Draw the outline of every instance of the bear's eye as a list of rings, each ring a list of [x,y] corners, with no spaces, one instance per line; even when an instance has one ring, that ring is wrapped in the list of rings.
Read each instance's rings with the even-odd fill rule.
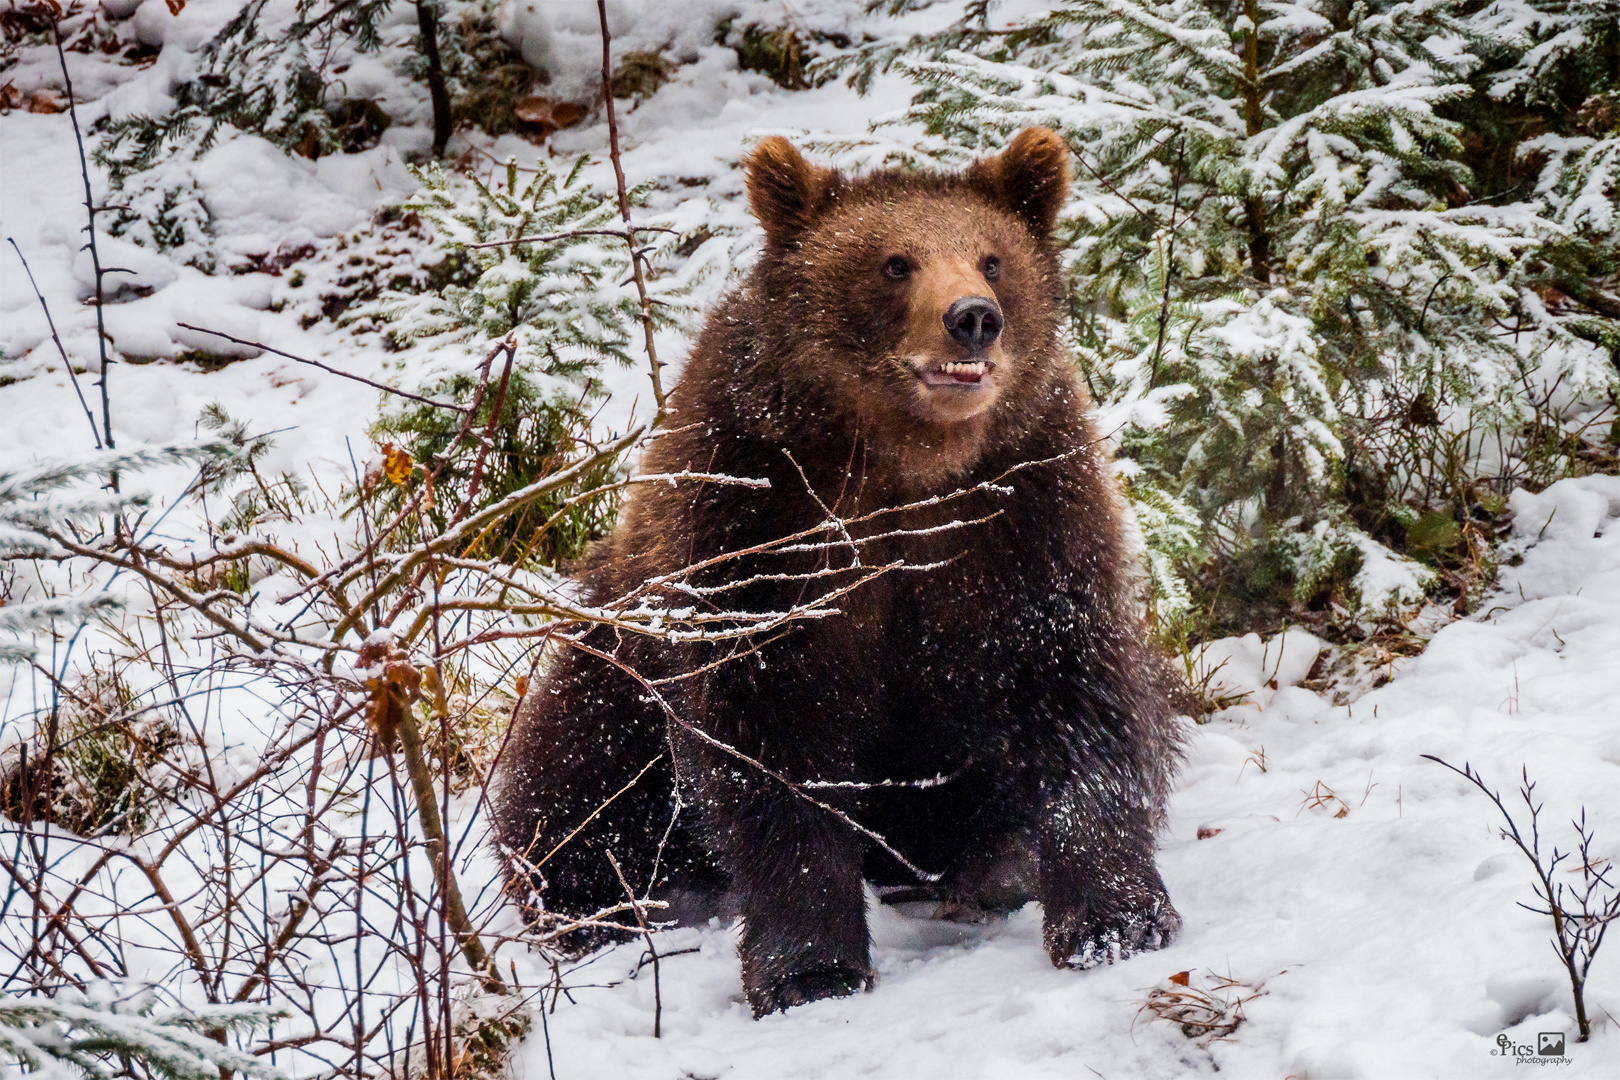
[[[912,271],[909,263],[904,257],[896,255],[889,258],[883,266],[883,272],[885,276],[893,280],[904,280],[910,277]]]
[[[1000,259],[996,256],[992,255],[986,257],[983,262],[983,268],[982,272],[984,277],[987,281],[994,282],[999,279],[1000,269]]]

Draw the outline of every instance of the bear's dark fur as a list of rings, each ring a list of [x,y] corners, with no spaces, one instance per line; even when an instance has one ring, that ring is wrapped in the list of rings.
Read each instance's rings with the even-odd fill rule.
[[[1045,905],[1045,943],[1054,964],[1082,967],[1164,945],[1180,926],[1154,863],[1156,829],[1178,753],[1169,667],[1148,642],[1134,603],[1118,495],[1086,415],[1089,404],[1058,341],[1066,285],[1048,238],[1067,189],[1067,149],[1055,134],[1034,128],[957,176],[891,170],[853,179],[809,164],[784,139],[764,139],[747,162],[750,201],[767,234],[764,255],[750,277],[712,313],[670,398],[673,419],[645,456],[643,472],[697,471],[769,479],[769,489],[690,482],[639,485],[581,585],[586,602],[605,603],[662,574],[818,525],[832,506],[845,519],[1002,479],[965,497],[878,517],[852,529],[862,565],[943,563],[933,570],[888,572],[841,598],[839,616],[800,621],[753,653],[719,663],[738,643],[680,645],[596,629],[581,648],[565,651],[521,705],[497,779],[496,825],[518,883],[548,911],[585,915],[625,899],[610,852],[635,890],[729,891],[742,915],[743,984],[756,1015],[871,985],[862,879],[962,906],[1007,910],[1033,898]],[[850,546],[725,560],[694,579],[700,586],[754,579],[711,602],[731,611],[783,611],[841,579],[783,577],[850,565]],[[847,822],[802,795],[834,806],[939,880],[928,885]],[[791,781],[856,781],[800,792],[691,733],[687,724]],[[678,724],[625,667],[654,683]],[[917,530],[988,516],[986,522],[917,535]]]

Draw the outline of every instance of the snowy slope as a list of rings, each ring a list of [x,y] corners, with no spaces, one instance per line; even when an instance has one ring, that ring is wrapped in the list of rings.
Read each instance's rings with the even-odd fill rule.
[[[753,1021],[741,1000],[734,927],[678,931],[662,941],[663,1039],[654,1040],[651,970],[627,980],[642,951],[632,944],[590,958],[546,1022],[523,1046],[516,1075],[538,1078],[1038,1077],[1227,1075],[1265,1077],[1490,1077],[1514,1067],[1491,1054],[1499,1034],[1534,1044],[1536,1032],[1574,1030],[1545,920],[1514,906],[1531,899],[1529,869],[1497,836],[1495,811],[1479,793],[1419,754],[1471,762],[1509,796],[1522,765],[1539,781],[1549,836],[1568,843],[1567,819],[1585,806],[1603,856],[1620,856],[1620,664],[1620,479],[1593,478],[1514,498],[1524,563],[1504,569],[1499,594],[1481,616],[1446,627],[1385,686],[1341,708],[1296,685],[1310,667],[1310,642],[1294,636],[1279,668],[1277,643],[1226,642],[1227,679],[1253,698],[1196,729],[1164,843],[1162,868],[1187,928],[1172,948],[1089,973],[1053,971],[1042,952],[1037,908],[1003,922],[971,928],[875,907],[872,918],[879,981],[873,993]],[[265,469],[296,471],[329,485],[347,477],[380,401],[374,391],[267,354],[208,373],[166,359],[203,344],[175,323],[211,325],[374,378],[399,377],[382,348],[322,325],[300,330],[298,298],[285,276],[213,275],[113,242],[106,261],[131,267],[151,295],[108,307],[109,330],[124,359],[112,369],[114,431],[122,445],[190,437],[202,408],[212,401],[280,436]],[[629,180],[660,179],[653,210],[698,216],[738,234],[727,258],[745,267],[751,240],[737,163],[749,138],[777,131],[856,135],[907,100],[904,83],[880,80],[866,99],[837,84],[793,95],[737,68],[728,51],[692,40],[693,63],[623,121]],[[243,136],[219,147],[196,177],[220,215],[222,249],[243,257],[332,240],[411,188],[401,154],[425,144],[421,123],[398,125],[374,151],[310,163]],[[49,301],[75,366],[94,368],[95,339],[80,225],[78,162],[64,115],[0,115],[0,235],[15,237]],[[0,467],[90,445],[85,421],[19,262],[0,251],[0,375],[19,380],[0,387]],[[73,55],[85,119],[145,107],[235,4],[194,0],[176,20],[159,0],[143,0],[131,24],[149,44],[168,43],[155,66],[139,70]],[[1221,976],[1264,986],[1231,1036],[1207,1045],[1138,1010],[1149,991],[1182,970],[1200,987]],[[1571,1045],[1569,1075],[1610,1076],[1620,1067],[1607,1012],[1620,1013],[1620,944],[1596,963],[1588,1007],[1605,1026],[1588,1046]],[[785,3],[650,3],[624,24],[627,50],[728,9],[786,9]],[[816,27],[861,26],[860,0],[806,0],[790,10]],[[619,371],[604,424],[622,429],[644,384],[640,371]],[[457,140],[451,151],[529,158],[544,152],[518,139]],[[0,672],[0,722],[32,710],[26,685]],[[41,52],[7,75],[25,89],[49,84],[56,58]],[[604,152],[602,124],[561,134],[557,150]],[[545,8],[577,32],[583,4]],[[535,25],[514,13],[510,32],[527,47]],[[408,98],[420,90],[377,74],[382,90]],[[513,952],[526,983],[541,982],[541,969]],[[1305,806],[1322,783],[1342,802]],[[697,299],[707,302],[725,285],[719,275]],[[665,354],[679,357],[683,338],[670,333]]]
[[[1549,945],[1550,921],[1514,906],[1532,900],[1530,866],[1497,835],[1496,809],[1461,779],[1418,755],[1470,762],[1509,799],[1524,766],[1544,799],[1543,834],[1567,848],[1570,818],[1584,806],[1604,857],[1620,856],[1620,663],[1620,478],[1597,476],[1514,497],[1523,565],[1504,569],[1499,591],[1480,616],[1447,626],[1383,687],[1337,709],[1297,685],[1315,654],[1304,637],[1250,660],[1246,642],[1223,641],[1230,687],[1255,690],[1254,704],[1229,709],[1196,729],[1163,844],[1161,867],[1186,929],[1171,948],[1085,973],[1052,970],[1040,945],[1040,912],[1034,904],[1004,922],[978,928],[906,916],[874,904],[871,915],[878,982],[872,994],[817,1003],[754,1022],[742,998],[733,927],[678,932],[660,942],[660,951],[699,950],[662,961],[663,1039],[654,1040],[651,968],[612,988],[575,990],[548,1019],[555,1075],[566,1080],[637,1078],[955,1077],[1012,1080],[1210,1075],[1253,1077],[1475,1078],[1513,1075],[1514,1062],[1493,1055],[1499,1034],[1535,1046],[1538,1032],[1574,1032],[1569,986]],[[1138,1012],[1149,990],[1186,969],[1195,988],[1223,975],[1265,989],[1242,1008],[1247,1020],[1224,1041],[1188,1040],[1175,1025]],[[1613,1077],[1619,1063],[1612,1020],[1587,1044],[1566,1043],[1571,1064],[1555,1075]],[[1620,1013],[1620,959],[1600,954],[1586,995],[1593,1016]],[[625,980],[644,950],[629,944],[595,958],[572,982]],[[531,1037],[520,1077],[550,1077],[544,1042]],[[1343,801],[1316,810],[1302,805],[1321,782]],[[1266,771],[1245,761],[1263,747]]]

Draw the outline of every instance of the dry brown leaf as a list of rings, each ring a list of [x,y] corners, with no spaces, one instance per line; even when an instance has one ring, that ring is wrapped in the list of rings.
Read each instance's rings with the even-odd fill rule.
[[[1169,977],[1169,981],[1174,984],[1185,987],[1189,985],[1190,979],[1190,970],[1186,970],[1174,974]]]
[[[368,495],[383,481],[383,465],[381,461],[373,460],[368,464],[361,481],[361,490],[363,494]],[[272,377],[272,385],[281,386],[287,383],[277,383]]]
[[[27,95],[23,103],[23,107],[27,112],[41,114],[56,114],[67,110],[68,104],[67,99],[57,91],[51,90],[37,90]]]
[[[167,6],[172,16],[178,16],[182,12],[186,5],[187,0],[165,0]]]
[[[571,126],[583,119],[587,111],[583,106],[567,101],[558,101],[539,95],[531,95],[518,100],[513,109],[515,117],[543,139],[560,128]]]
[[[542,96],[533,95],[520,99],[514,106],[514,114],[518,119],[531,123],[544,123],[551,122],[553,108],[551,100]]]
[[[407,654],[391,638],[364,642],[356,658],[356,666],[363,678],[363,684],[373,695],[367,715],[368,724],[377,736],[379,747],[385,751],[391,750],[397,745],[399,725],[404,711],[420,697],[423,678],[422,671],[410,662]]]
[[[565,101],[556,104],[553,109],[552,117],[554,122],[561,127],[567,127],[577,123],[585,117],[587,111],[585,107],[575,103]]]
[[[1218,835],[1224,831],[1222,827],[1200,827],[1197,831],[1197,839],[1207,839]]]
[[[1565,306],[1570,299],[1567,294],[1555,286],[1544,284],[1538,284],[1531,287],[1533,292],[1540,298],[1547,307],[1556,309]]]

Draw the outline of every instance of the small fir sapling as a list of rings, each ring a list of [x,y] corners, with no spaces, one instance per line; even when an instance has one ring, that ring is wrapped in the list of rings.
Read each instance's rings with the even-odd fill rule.
[[[582,156],[558,170],[542,158],[528,171],[511,161],[491,180],[455,177],[434,166],[417,171],[423,190],[401,209],[418,214],[448,249],[458,272],[437,287],[418,292],[391,292],[351,310],[347,324],[385,326],[395,348],[431,343],[441,365],[445,355],[467,355],[503,341],[511,341],[516,363],[479,407],[476,423],[491,445],[465,445],[440,473],[434,507],[428,511],[440,525],[475,486],[482,506],[538,480],[578,448],[604,392],[598,376],[604,363],[630,364],[641,329],[638,297],[621,284],[634,276],[615,199],[592,189],[584,175],[590,159]],[[508,562],[552,564],[575,557],[610,525],[616,512],[616,495],[571,501],[611,478],[617,467],[610,463],[529,508],[485,539],[489,554]],[[396,441],[415,461],[437,465],[464,419],[443,409],[419,405],[393,408],[373,428],[378,439]],[[664,326],[690,309],[685,279],[655,277],[647,281],[655,326]],[[479,382],[469,371],[452,371],[428,382],[422,392],[434,400],[466,403]],[[663,254],[678,237],[657,227],[640,233],[650,241],[642,259]],[[390,514],[405,493],[403,486],[384,489],[381,507]],[[644,189],[626,192],[633,205],[643,200]],[[560,515],[545,531],[535,527]]]
[[[161,113],[138,113],[101,122],[95,158],[107,170],[120,204],[111,231],[145,245],[179,252],[182,260],[210,272],[216,263],[211,215],[193,175],[195,161],[234,131],[261,136],[288,153],[310,158],[370,148],[394,120],[373,100],[342,97],[342,75],[358,56],[388,50],[392,61],[397,40],[384,35],[393,0],[297,0],[290,13],[270,0],[253,0],[245,5],[200,49],[195,73],[178,81],[168,93],[173,105]],[[402,65],[406,74],[426,85],[431,109],[434,155],[441,155],[453,129],[452,98],[478,77],[467,57],[478,50],[461,39],[493,34],[493,23],[469,22],[458,36],[441,31],[439,2],[414,0],[417,28]]]
[[[448,173],[436,164],[414,171],[423,189],[400,208],[419,215],[461,264],[453,280],[422,293],[390,292],[354,314],[356,319],[371,317],[386,322],[398,348],[431,338],[437,346],[463,344],[474,352],[515,332],[520,359],[551,379],[573,380],[585,377],[605,357],[628,365],[637,309],[633,294],[619,286],[631,270],[623,243],[614,240],[617,212],[614,200],[594,190],[584,174],[591,160],[583,155],[557,168],[541,157],[530,170],[510,159],[491,179]],[[644,200],[646,188],[631,192],[634,201]]]
[[[210,271],[215,263],[210,211],[192,174],[195,161],[235,130],[263,137],[284,150],[312,157],[338,149],[340,143],[325,110],[333,52],[345,42],[356,52],[378,49],[377,22],[390,0],[361,0],[347,19],[335,19],[318,0],[300,0],[291,23],[279,27],[280,13],[265,0],[245,4],[199,52],[196,77],[179,81],[172,90],[173,107],[163,113],[139,113],[103,122],[94,160],[106,169],[120,205],[110,231],[160,250],[175,250],[184,261]]]

